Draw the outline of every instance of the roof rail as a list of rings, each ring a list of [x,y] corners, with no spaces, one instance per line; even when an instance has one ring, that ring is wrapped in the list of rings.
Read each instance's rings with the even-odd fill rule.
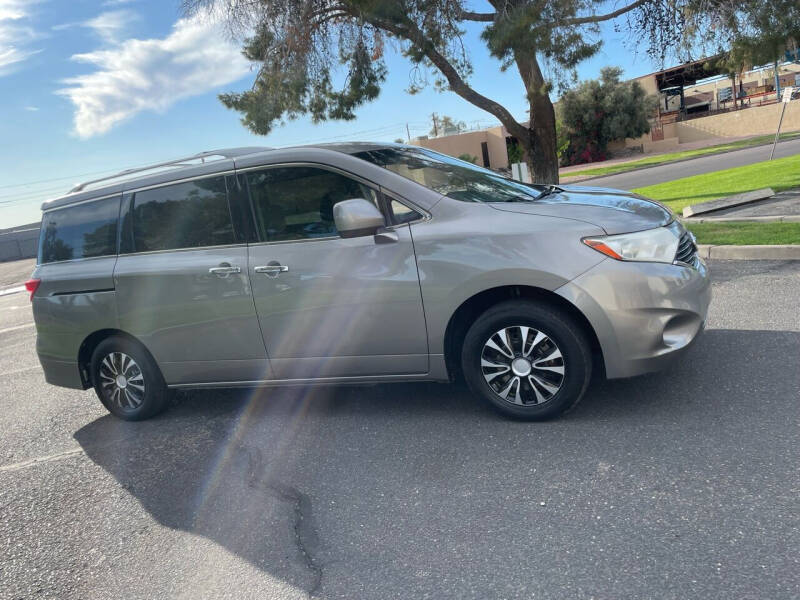
[[[124,176],[147,171],[163,167],[187,167],[193,165],[185,164],[190,161],[199,160],[205,164],[207,158],[213,156],[220,156],[224,158],[230,158],[273,149],[268,147],[243,147],[241,148],[235,148],[201,152],[194,155],[153,164],[142,167],[133,168],[124,170],[112,175],[80,183],[71,189],[69,193],[75,193],[84,190],[87,186],[101,182],[116,179]]]

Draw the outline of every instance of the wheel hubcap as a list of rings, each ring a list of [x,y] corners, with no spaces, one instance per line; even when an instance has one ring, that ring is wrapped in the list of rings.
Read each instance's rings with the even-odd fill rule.
[[[527,377],[530,373],[532,369],[531,364],[527,359],[523,358],[517,358],[512,361],[511,366],[512,371],[515,376],[523,377]]]
[[[129,356],[120,352],[114,352],[109,354],[102,360],[99,371],[101,388],[104,398],[109,402],[124,410],[132,410],[138,408],[144,402],[145,386],[143,374],[138,364]]]
[[[557,394],[563,384],[566,366],[562,353],[554,341],[548,336],[535,328],[524,326],[512,326],[500,330],[491,335],[483,347],[481,357],[481,370],[486,382],[494,393],[505,401],[518,405],[541,404],[550,400]]]

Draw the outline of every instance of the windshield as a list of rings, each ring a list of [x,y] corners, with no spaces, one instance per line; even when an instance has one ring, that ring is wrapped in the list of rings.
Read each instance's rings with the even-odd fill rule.
[[[489,170],[424,148],[392,147],[355,153],[354,156],[390,170],[451,198],[467,202],[479,202],[483,203],[533,201],[549,191],[549,187],[525,184],[501,176]]]

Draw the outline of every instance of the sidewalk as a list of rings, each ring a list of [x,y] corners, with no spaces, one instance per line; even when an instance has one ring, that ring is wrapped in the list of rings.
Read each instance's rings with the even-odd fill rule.
[[[697,217],[690,217],[681,219],[687,224],[696,223],[709,223],[731,221],[778,222],[795,222],[800,221],[800,188],[778,192],[770,198],[743,205],[710,212]]]

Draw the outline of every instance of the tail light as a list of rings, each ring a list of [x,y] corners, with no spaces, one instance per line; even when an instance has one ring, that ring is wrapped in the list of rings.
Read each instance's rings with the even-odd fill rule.
[[[41,282],[41,279],[30,279],[25,282],[25,289],[29,292],[31,301]]]

